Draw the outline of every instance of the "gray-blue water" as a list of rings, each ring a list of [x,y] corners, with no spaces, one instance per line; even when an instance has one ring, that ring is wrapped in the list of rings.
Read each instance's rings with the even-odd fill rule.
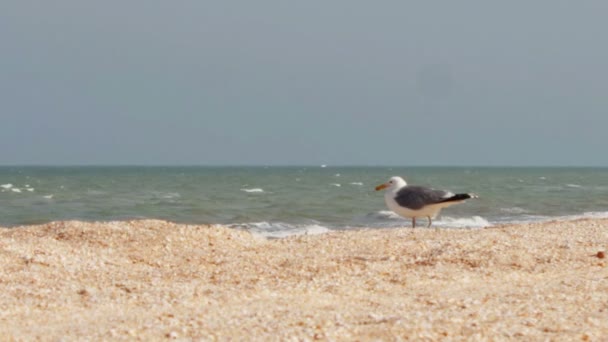
[[[441,227],[481,227],[501,223],[535,221],[581,216],[608,217],[608,168],[559,168],[397,167],[310,167],[0,167],[0,226],[12,226],[41,223],[58,220],[106,221],[139,218],[154,218],[186,223],[220,223],[250,229],[268,236],[281,236],[306,232],[312,233],[333,229],[346,229],[354,227],[380,227],[409,226],[409,221],[395,216],[386,210],[382,192],[374,192],[374,187],[394,175],[403,176],[410,184],[425,185],[457,192],[473,192],[481,197],[443,210],[434,225]]]

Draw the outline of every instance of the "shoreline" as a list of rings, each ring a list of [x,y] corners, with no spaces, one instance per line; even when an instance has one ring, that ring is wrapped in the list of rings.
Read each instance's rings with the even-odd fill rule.
[[[0,286],[0,328],[8,338],[19,340],[90,339],[249,339],[366,340],[471,338],[598,339],[608,335],[608,271],[604,254],[608,248],[608,219],[578,219],[469,229],[369,228],[331,231],[323,234],[290,236],[278,239],[265,239],[242,230],[215,225],[188,225],[155,220],[99,222],[60,221],[41,225],[0,229],[0,260],[4,266]]]

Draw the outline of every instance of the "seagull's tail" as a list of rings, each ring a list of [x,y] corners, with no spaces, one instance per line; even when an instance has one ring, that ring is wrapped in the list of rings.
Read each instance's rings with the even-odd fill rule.
[[[445,199],[440,203],[450,202],[454,202],[463,201],[469,199],[476,198],[480,197],[475,194],[466,193],[462,193],[460,194],[456,194],[453,196]]]

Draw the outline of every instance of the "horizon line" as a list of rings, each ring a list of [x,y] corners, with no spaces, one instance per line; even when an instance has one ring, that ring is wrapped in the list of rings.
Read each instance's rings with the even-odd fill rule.
[[[372,165],[368,164],[292,164],[123,164],[121,163],[111,164],[35,164],[0,164],[0,167],[47,167],[51,168],[72,167],[79,167],[83,168],[90,167],[140,167],[144,168],[148,167],[152,168],[157,167],[179,168],[180,167],[209,167],[226,168],[241,167],[264,168],[281,167],[279,168],[294,167],[334,168],[347,168],[351,167],[370,168],[429,168],[608,168],[608,165],[507,165],[493,165],[471,164],[467,165],[463,164],[454,165],[446,164],[426,164],[403,165],[391,164],[376,164]]]

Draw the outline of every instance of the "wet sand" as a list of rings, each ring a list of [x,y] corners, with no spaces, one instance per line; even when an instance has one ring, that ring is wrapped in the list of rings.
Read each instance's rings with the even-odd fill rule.
[[[166,339],[209,340],[372,340],[438,339],[608,340],[608,269],[604,255],[608,247],[608,219],[581,220],[495,227],[484,229],[368,229],[268,240],[237,230],[216,226],[181,225],[160,221],[134,221],[99,223],[61,222],[0,230],[0,260],[2,267],[0,286],[0,330],[6,340],[162,340]]]

